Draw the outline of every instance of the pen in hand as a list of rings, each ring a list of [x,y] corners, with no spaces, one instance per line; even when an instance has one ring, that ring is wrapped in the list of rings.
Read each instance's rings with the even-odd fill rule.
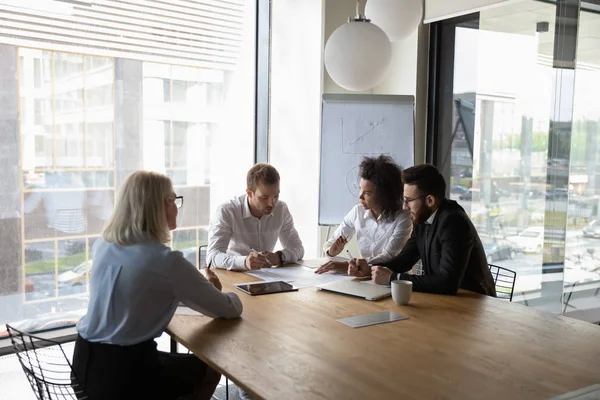
[[[260,252],[251,247],[250,246],[250,251],[256,253],[257,253],[261,256],[264,257],[266,262],[268,266],[272,266],[272,265],[268,260],[265,254],[262,253],[264,252]]]
[[[212,267],[212,259],[207,266],[205,264],[205,269],[203,273],[205,277],[217,290],[221,291],[222,289],[222,285],[219,279],[217,274],[209,269]]]
[[[346,250],[347,254],[349,255],[350,259],[354,259],[354,258],[349,251],[350,250]]]

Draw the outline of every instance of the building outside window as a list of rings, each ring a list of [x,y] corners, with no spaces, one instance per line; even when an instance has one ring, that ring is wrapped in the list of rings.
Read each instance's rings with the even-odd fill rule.
[[[92,7],[81,4],[57,3],[50,11],[42,0],[21,5],[16,1],[0,1],[0,17],[6,22],[0,41],[0,134],[3,143],[0,158],[4,176],[0,198],[0,326],[10,323],[35,331],[73,325],[86,310],[90,271],[94,268],[92,249],[112,211],[119,186],[129,174],[139,169],[158,171],[171,177],[177,194],[185,198],[171,246],[182,251],[187,259],[198,265],[198,246],[206,244],[210,212],[216,205],[243,190],[244,175],[254,160],[255,67],[256,5],[254,1],[230,1],[220,4],[210,1],[155,3],[114,9],[115,1]]]
[[[439,116],[439,134],[434,162],[441,168],[448,180],[450,198],[459,202],[471,216],[484,243],[489,262],[517,272],[514,301],[557,313],[593,320],[593,310],[600,309],[600,245],[598,168],[599,110],[596,95],[600,87],[600,52],[595,44],[600,36],[600,15],[596,4],[570,2],[522,1],[484,10],[479,13],[439,23],[442,51],[446,57],[442,66],[442,86],[453,90],[438,92],[442,107]]]

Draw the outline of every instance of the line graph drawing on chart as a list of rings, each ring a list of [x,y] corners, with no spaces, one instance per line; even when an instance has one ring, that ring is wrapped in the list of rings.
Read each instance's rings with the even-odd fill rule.
[[[345,154],[380,154],[384,152],[386,148],[386,142],[384,133],[385,119],[383,118],[372,120],[355,119],[341,118],[340,121],[342,133],[342,152]]]
[[[338,225],[344,218],[347,212],[359,203],[361,191],[360,165],[365,158],[375,158],[382,155],[392,158],[398,165],[409,166],[414,164],[414,96],[378,95],[353,94],[324,94],[322,105],[320,149],[319,161],[319,188],[318,219],[319,225]]]

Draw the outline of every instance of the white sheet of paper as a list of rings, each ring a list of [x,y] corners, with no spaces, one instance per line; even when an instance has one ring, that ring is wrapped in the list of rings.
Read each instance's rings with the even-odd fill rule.
[[[340,280],[354,279],[344,274],[325,273],[327,274],[315,274],[313,268],[302,266],[297,267],[288,267],[270,268],[253,271],[248,271],[245,273],[267,281],[272,281],[281,280],[292,283],[295,287],[302,288],[314,287],[315,286]]]
[[[179,305],[175,313],[177,315],[187,315],[202,316],[204,315],[186,306]]]
[[[301,260],[297,261],[297,264],[303,265],[303,266],[311,268],[317,268],[326,263],[329,261],[349,261],[349,259],[348,258],[338,257],[333,257],[329,258],[322,258],[305,260]]]
[[[373,313],[339,319],[337,321],[347,325],[353,328],[357,328],[379,324],[405,320],[409,318],[391,311],[385,311],[383,312]]]
[[[265,281],[275,281],[282,280],[281,276],[278,275],[272,272],[273,268],[263,268],[259,270],[254,270],[246,271],[245,273],[252,276],[259,278]]]
[[[559,396],[555,397],[549,400],[596,400],[600,398],[600,384],[597,384],[587,387]]]

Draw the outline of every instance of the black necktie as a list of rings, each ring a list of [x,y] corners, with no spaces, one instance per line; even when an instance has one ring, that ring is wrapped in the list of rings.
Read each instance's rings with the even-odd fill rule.
[[[431,224],[429,224],[425,223],[424,232],[425,246],[425,251],[424,264],[428,266],[429,252],[429,235]]]

